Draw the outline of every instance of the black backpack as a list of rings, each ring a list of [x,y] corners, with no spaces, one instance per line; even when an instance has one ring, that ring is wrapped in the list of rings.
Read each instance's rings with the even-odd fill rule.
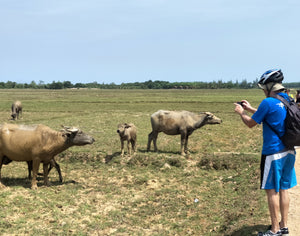
[[[300,146],[300,110],[298,106],[294,101],[293,99],[289,99],[290,101],[289,103],[287,100],[280,96],[276,94],[274,98],[278,99],[284,104],[287,111],[285,122],[285,131],[284,136],[280,137],[277,131],[270,125],[265,121],[264,122],[278,135],[285,146],[289,149],[294,149],[295,146]]]

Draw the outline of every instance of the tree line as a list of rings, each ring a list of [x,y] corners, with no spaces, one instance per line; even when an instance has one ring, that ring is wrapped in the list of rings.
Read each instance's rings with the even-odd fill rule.
[[[234,81],[223,82],[222,80],[210,82],[172,82],[156,80],[155,81],[149,80],[144,82],[126,83],[117,84],[113,83],[106,84],[94,82],[90,83],[77,83],[73,84],[69,81],[59,82],[54,81],[47,84],[42,81],[37,82],[33,81],[30,83],[18,83],[10,81],[4,82],[0,82],[0,89],[69,89],[73,88],[77,89],[84,88],[112,89],[246,89],[257,88],[257,84],[258,80],[254,80],[253,82],[247,82],[247,80],[238,81],[232,82]],[[295,82],[291,83],[284,83],[285,88],[300,88],[300,82]]]

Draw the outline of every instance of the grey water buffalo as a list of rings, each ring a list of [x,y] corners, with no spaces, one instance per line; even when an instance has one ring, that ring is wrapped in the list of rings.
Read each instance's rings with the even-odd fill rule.
[[[131,155],[131,148],[132,147],[133,152],[135,153],[136,151],[137,131],[136,126],[132,123],[126,124],[128,123],[122,123],[124,124],[119,124],[118,127],[117,132],[119,135],[121,143],[121,156],[125,155],[124,154],[124,141],[127,141],[127,148],[129,156]],[[131,145],[132,146],[130,148],[130,143]]]
[[[150,150],[151,143],[153,140],[154,147],[154,151],[157,151],[157,143],[156,145],[158,133],[162,132],[168,135],[181,135],[181,155],[184,155],[188,153],[187,144],[188,146],[188,139],[191,134],[196,130],[207,124],[221,124],[222,120],[209,112],[205,112],[197,114],[187,111],[175,111],[159,110],[151,115],[151,119],[152,131],[148,136],[147,152]]]
[[[44,184],[48,186],[49,185],[48,174],[48,165],[55,156],[70,147],[75,146],[81,146],[91,144],[95,141],[92,137],[84,133],[80,130],[76,128],[64,127],[64,129],[60,131],[56,131],[44,125],[29,126],[12,124],[5,124],[0,127],[0,181],[1,179],[1,171],[4,155],[13,161],[32,161],[33,166],[32,170],[33,174],[31,185],[31,189],[37,189],[37,181],[36,179],[40,163],[43,162]]]
[[[16,101],[12,104],[11,108],[12,114],[11,113],[12,120],[15,120],[16,118],[19,119],[19,115],[21,114],[22,116],[22,105],[20,101]]]
[[[60,167],[58,163],[54,160],[56,159],[51,159],[49,165],[48,173],[50,173],[50,172],[53,167],[57,170],[59,177],[60,182],[62,183],[63,180]],[[32,179],[31,173],[33,168],[33,161],[27,161],[28,169],[28,179]],[[5,156],[4,156],[2,160],[2,164],[7,165],[12,162],[12,160]],[[40,175],[40,173],[37,174]]]

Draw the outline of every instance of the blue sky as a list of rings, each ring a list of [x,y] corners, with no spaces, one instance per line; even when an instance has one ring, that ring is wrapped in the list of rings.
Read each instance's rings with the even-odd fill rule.
[[[296,0],[279,1],[251,0],[238,1],[234,0],[71,0],[0,0],[0,81],[12,81],[20,83],[40,82],[49,83],[56,81],[70,81],[74,83],[114,83],[143,82],[149,80],[160,80],[173,82],[214,81],[240,81],[245,80],[252,82],[267,70],[273,68],[281,68],[285,76],[285,82],[300,82],[300,52],[300,2]]]

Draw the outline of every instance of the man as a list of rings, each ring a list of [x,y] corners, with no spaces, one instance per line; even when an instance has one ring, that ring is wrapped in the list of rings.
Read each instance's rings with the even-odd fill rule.
[[[297,90],[296,98],[295,99],[297,104],[300,106],[300,90]]]
[[[290,98],[294,100],[294,97],[292,93],[291,95],[291,90],[290,89],[286,89],[286,93]]]
[[[267,236],[276,235],[274,236],[288,235],[287,221],[289,208],[289,200],[288,189],[289,189],[297,185],[294,166],[295,160],[295,150],[287,150],[277,134],[269,127],[271,126],[281,137],[285,131],[284,121],[286,116],[286,109],[280,100],[272,97],[277,94],[288,100],[288,95],[284,91],[285,89],[282,84],[283,76],[281,70],[269,70],[262,75],[258,85],[264,92],[266,97],[261,103],[257,109],[253,108],[248,101],[243,100],[241,104],[235,103],[235,112],[239,114],[244,124],[251,128],[259,124],[263,123],[263,142],[261,162],[261,189],[265,189],[267,196],[267,198],[272,225],[270,230],[264,233],[259,232],[258,236]],[[252,117],[247,115],[246,111],[253,113]],[[281,214],[281,219],[278,218]]]

